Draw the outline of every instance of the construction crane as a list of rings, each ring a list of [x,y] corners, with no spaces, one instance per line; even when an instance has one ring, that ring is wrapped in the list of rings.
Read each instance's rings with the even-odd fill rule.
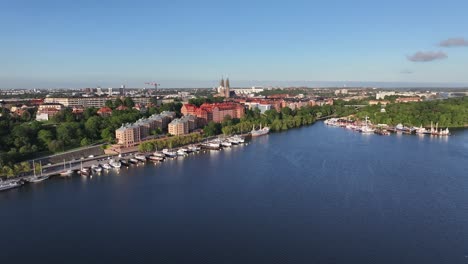
[[[145,82],[145,85],[150,85],[154,86],[154,87],[157,92],[157,87],[161,84],[159,84],[156,82]]]

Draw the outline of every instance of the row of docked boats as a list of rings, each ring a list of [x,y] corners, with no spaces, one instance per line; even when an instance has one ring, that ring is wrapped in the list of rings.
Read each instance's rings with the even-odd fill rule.
[[[201,144],[201,147],[205,149],[209,149],[218,150],[224,147],[230,147],[233,145],[237,145],[245,143],[245,139],[241,136],[237,135],[235,135],[224,139],[218,138],[205,142]]]
[[[184,157],[190,154],[199,152],[203,149],[214,149],[215,146],[218,149],[244,143],[245,139],[241,136],[236,135],[223,139],[217,139],[198,145],[192,145],[176,149],[177,150],[165,149],[161,151],[157,151],[149,155],[138,153],[127,158],[120,158],[112,159],[108,158],[108,161],[95,164],[85,167],[82,161],[78,170],[73,170],[70,161],[67,166],[64,160],[63,171],[56,173],[62,176],[72,176],[72,174],[76,172],[82,176],[88,176],[90,177],[96,174],[114,169],[119,169],[123,166],[129,167],[132,164],[136,164],[148,161],[157,162],[161,162],[167,159],[180,157]],[[12,189],[21,186],[26,183],[34,183],[43,181],[49,178],[49,175],[43,175],[41,170],[40,175],[35,175],[18,179],[3,181],[0,178],[0,191]],[[214,148],[207,147],[205,146],[211,146]]]
[[[390,135],[390,132],[394,132],[408,134],[427,134],[437,136],[447,136],[451,135],[448,128],[444,129],[438,129],[438,124],[434,127],[432,121],[430,129],[427,129],[422,126],[418,127],[407,127],[400,124],[396,125],[395,127],[391,127],[385,124],[372,125],[368,120],[367,115],[364,124],[346,119],[336,118],[331,118],[324,121],[325,125],[343,127],[347,129],[354,130],[360,132],[364,134],[369,134]]]

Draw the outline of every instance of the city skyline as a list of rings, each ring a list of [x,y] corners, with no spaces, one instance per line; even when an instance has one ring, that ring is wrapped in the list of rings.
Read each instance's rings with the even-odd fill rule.
[[[5,61],[0,68],[0,88],[45,88],[116,87],[126,83],[129,87],[144,87],[144,82],[157,81],[165,88],[216,87],[218,76],[228,73],[234,87],[258,85],[279,85],[334,86],[355,83],[378,87],[444,86],[451,87],[468,85],[468,77],[464,71],[468,65],[468,33],[464,26],[468,21],[463,11],[468,7],[468,3],[461,1],[438,3],[394,1],[390,3],[379,3],[364,0],[351,3],[336,1],[325,3],[290,2],[286,5],[264,1],[225,3],[211,1],[174,3],[142,1],[136,3],[101,1],[97,3],[90,1],[75,3],[67,0],[57,3],[52,1],[11,3],[0,11],[0,27],[7,41],[0,43],[0,55]]]

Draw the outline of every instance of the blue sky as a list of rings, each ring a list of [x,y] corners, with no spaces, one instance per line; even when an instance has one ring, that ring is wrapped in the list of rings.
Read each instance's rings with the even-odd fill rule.
[[[0,88],[73,87],[118,86],[123,83],[133,87],[142,87],[144,82],[156,80],[164,87],[186,87],[215,86],[220,75],[229,75],[234,86],[299,83],[313,84],[317,81],[409,83],[443,83],[449,85],[468,84],[468,46],[446,48],[438,45],[441,41],[451,38],[468,38],[468,1],[459,0],[455,1],[372,1],[364,0],[342,1],[243,1],[107,1],[69,0],[49,1],[0,0],[0,31],[2,35],[0,45]],[[448,57],[431,61],[415,62],[407,58],[418,52],[442,52]]]

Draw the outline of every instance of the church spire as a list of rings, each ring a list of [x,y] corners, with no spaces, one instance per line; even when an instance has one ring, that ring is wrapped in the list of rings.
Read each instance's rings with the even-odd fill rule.
[[[225,84],[225,88],[230,88],[229,78],[226,78]]]
[[[225,84],[223,76],[220,82],[220,87],[225,87]]]

